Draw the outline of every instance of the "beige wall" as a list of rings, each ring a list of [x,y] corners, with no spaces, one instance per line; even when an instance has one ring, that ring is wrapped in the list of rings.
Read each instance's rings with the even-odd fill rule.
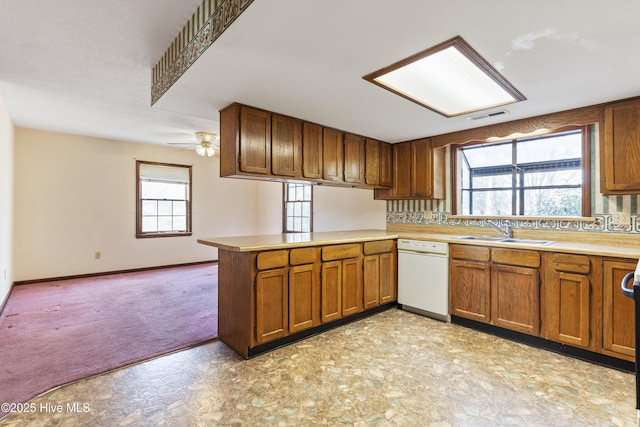
[[[0,96],[0,306],[1,308],[9,293],[14,274],[13,267],[13,223],[14,213],[13,169],[14,147],[14,127],[5,106],[3,99]]]
[[[19,128],[15,131],[15,199],[14,280],[19,281],[165,265],[217,259],[217,250],[196,243],[196,239],[205,237],[280,233],[282,229],[282,184],[219,177],[219,162],[217,158],[203,158],[190,151],[155,145],[141,144]],[[193,237],[135,239],[135,159],[193,165]],[[372,191],[343,188],[315,187],[314,224],[316,231],[371,228],[385,229],[385,202],[373,201]],[[101,260],[95,260],[95,252],[101,252]]]

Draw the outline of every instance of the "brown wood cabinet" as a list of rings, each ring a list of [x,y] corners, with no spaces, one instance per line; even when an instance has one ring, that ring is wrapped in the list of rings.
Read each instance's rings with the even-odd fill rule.
[[[356,185],[364,184],[365,156],[365,142],[363,137],[345,132],[344,137],[344,182]]]
[[[418,140],[394,144],[393,157],[393,183],[391,189],[376,190],[373,196],[377,199],[389,200],[398,199],[441,199],[445,197],[445,165],[444,161],[445,147],[433,149],[430,137]]]
[[[319,125],[305,122],[303,123],[302,146],[302,177],[316,180],[314,179],[323,179],[323,128]]]
[[[304,181],[348,187],[372,188],[391,187],[391,158],[390,145],[370,138],[365,142],[365,137],[345,132],[295,118],[235,103],[220,111],[220,176],[285,182],[292,181]],[[369,155],[365,149],[365,143],[369,146]]]
[[[539,252],[525,250],[481,247],[458,245],[450,245],[451,257],[451,286],[450,309],[451,314],[534,335],[538,335],[540,324],[540,283],[538,269],[540,262]]]
[[[342,261],[342,316],[347,316],[355,314],[363,310],[363,286],[362,273],[363,269],[362,264],[362,259],[359,257]]]
[[[582,348],[595,350],[592,330],[595,330],[595,318],[592,314],[592,276],[596,278],[599,270],[590,256],[575,254],[553,253],[542,253],[544,303],[542,312],[543,319],[542,323],[543,327],[542,334],[544,338]]]
[[[343,169],[343,133],[337,130],[328,128],[323,128],[323,177],[324,181],[339,182],[343,181],[344,172]]]
[[[458,245],[450,245],[450,314],[486,323],[490,322],[491,285],[490,276],[490,249],[485,247]]]
[[[604,134],[601,167],[601,189],[602,193],[623,194],[640,194],[640,99],[628,101],[607,105],[604,110]]]
[[[363,310],[362,252],[361,244],[347,244],[323,247],[322,252],[322,275],[321,279],[322,311],[321,317],[323,322],[329,321],[357,313]]]
[[[271,144],[271,157],[272,175],[291,177],[300,177],[302,162],[301,156],[302,150],[302,121],[290,117],[273,114],[271,118],[271,127],[272,131]]]
[[[288,284],[287,269],[281,267],[280,269],[261,271],[257,273],[255,290],[256,298],[256,340],[257,344],[262,344],[285,336],[289,333],[288,326]]]
[[[395,255],[396,243],[392,240],[386,241],[366,242],[363,247],[364,256],[363,265],[363,302],[365,310],[383,304],[397,300],[397,259]]]
[[[220,130],[221,158],[220,172],[221,176],[250,175],[266,175],[271,174],[271,114],[265,111],[237,104],[233,104],[220,111]]]
[[[634,301],[623,295],[620,286],[622,280],[627,273],[635,270],[637,262],[623,259],[604,259],[603,264],[603,302],[602,335],[602,348],[604,353],[631,361],[635,361]],[[632,288],[631,283],[627,287]]]

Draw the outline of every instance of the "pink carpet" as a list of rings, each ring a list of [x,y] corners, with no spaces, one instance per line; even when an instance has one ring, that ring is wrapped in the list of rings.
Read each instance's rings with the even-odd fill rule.
[[[191,266],[15,286],[0,317],[0,402],[24,402],[56,386],[210,340],[217,337],[217,263]],[[6,414],[0,411],[0,418]]]

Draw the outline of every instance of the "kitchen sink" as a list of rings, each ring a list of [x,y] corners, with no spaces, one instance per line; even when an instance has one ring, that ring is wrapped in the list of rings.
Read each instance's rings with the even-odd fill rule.
[[[518,238],[491,237],[489,237],[491,236],[463,236],[457,238],[461,240],[485,241],[492,242],[509,243],[527,245],[538,245],[542,246],[551,244],[556,242],[555,241],[549,240],[524,239]]]
[[[505,239],[500,237],[478,236],[461,236],[463,237],[458,237],[458,239],[465,240],[489,241],[499,241],[503,239]]]

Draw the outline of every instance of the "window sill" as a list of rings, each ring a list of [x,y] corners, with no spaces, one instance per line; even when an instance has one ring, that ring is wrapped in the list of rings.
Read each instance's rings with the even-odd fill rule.
[[[566,221],[594,222],[598,220],[596,217],[587,217],[575,216],[568,217],[535,216],[521,216],[517,215],[505,216],[479,215],[448,215],[448,219],[476,219],[480,220],[495,219],[522,220],[543,220]]]
[[[136,238],[155,238],[168,237],[172,237],[191,236],[192,232],[177,233],[173,233],[169,232],[170,233],[138,233],[136,234]]]

